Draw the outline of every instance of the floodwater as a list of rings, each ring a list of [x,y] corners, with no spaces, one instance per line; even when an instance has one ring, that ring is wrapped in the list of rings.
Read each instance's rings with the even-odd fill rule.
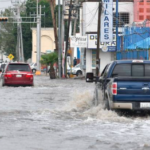
[[[140,117],[136,116],[132,117],[128,117],[118,116],[115,112],[111,111],[103,110],[101,105],[94,107],[92,99],[93,99],[94,83],[87,83],[83,80],[79,79],[62,79],[50,80],[48,76],[35,76],[35,87],[0,87],[0,150],[150,150],[150,117],[144,116]]]

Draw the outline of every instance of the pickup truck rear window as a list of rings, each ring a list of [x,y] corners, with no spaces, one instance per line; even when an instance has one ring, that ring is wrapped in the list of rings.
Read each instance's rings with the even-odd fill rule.
[[[112,77],[119,76],[133,76],[137,77],[150,76],[150,64],[120,64],[116,65],[113,71],[112,76]]]
[[[29,65],[27,64],[9,64],[7,71],[11,71],[15,70],[22,71],[30,71]]]

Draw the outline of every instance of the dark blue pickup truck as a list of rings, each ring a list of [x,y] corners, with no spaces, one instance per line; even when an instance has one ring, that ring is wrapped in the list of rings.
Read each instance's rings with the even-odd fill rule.
[[[100,78],[99,79],[95,79],[97,78],[93,76],[93,73],[87,73],[86,78],[86,82],[96,82],[95,99],[96,101],[100,101],[100,95],[102,91],[104,107],[107,109],[112,109],[117,110],[117,109],[138,110],[150,110],[150,61],[142,60],[122,60],[120,61],[116,60],[106,66],[103,71]]]

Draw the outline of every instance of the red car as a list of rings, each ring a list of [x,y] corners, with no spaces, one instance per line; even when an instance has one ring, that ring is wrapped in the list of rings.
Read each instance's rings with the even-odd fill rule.
[[[2,72],[2,86],[9,85],[28,85],[33,86],[34,84],[34,79],[32,71],[29,65],[30,64],[24,63],[8,63],[8,64]]]

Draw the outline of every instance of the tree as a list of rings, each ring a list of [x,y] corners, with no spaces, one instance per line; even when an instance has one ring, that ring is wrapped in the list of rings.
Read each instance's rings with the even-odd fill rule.
[[[56,3],[55,5],[55,0],[49,0],[49,2],[51,10],[52,18],[54,30],[55,42],[56,51],[58,54],[58,36],[57,29],[56,20],[55,11]]]
[[[16,38],[14,34],[14,33],[16,29],[16,28],[15,24],[11,24],[6,22],[7,23],[1,23],[1,27],[0,34],[1,35],[0,39],[1,37],[0,41],[0,45],[2,48],[4,53],[5,51],[6,55],[13,54],[15,57],[16,55]],[[13,14],[13,11],[12,13],[11,9],[6,9],[4,10],[6,11],[2,12],[3,16],[9,16],[7,17],[11,16],[12,18]]]
[[[56,52],[52,52],[52,53],[42,55],[41,58],[40,62],[42,62],[40,63],[46,65],[46,69],[49,64],[50,66],[50,70],[49,74],[51,79],[55,79],[56,78],[54,66],[54,63],[58,62],[58,54]]]
[[[8,56],[11,52],[16,58],[16,53],[17,35],[17,24],[12,22],[13,23],[1,23],[0,38],[0,46],[3,46],[4,48],[4,53],[5,51]],[[32,46],[32,33],[31,28],[34,27],[34,28],[36,27],[36,23],[22,23],[22,27],[23,41],[24,52],[25,60],[31,58]],[[51,27],[53,26],[52,22],[52,18],[51,13],[49,2],[46,0],[40,0],[39,4],[41,4],[43,8],[45,5],[45,7],[46,8],[42,9],[42,13],[45,13],[45,17],[43,16],[42,15],[41,26],[44,27]],[[22,4],[21,9],[21,17],[31,17],[30,15],[36,14],[36,0],[27,0],[26,5],[25,3],[26,9],[25,8]],[[3,12],[3,16],[14,17],[15,17],[13,11],[10,10],[12,9],[7,9]],[[24,21],[32,22],[35,20],[33,19],[21,19]]]

